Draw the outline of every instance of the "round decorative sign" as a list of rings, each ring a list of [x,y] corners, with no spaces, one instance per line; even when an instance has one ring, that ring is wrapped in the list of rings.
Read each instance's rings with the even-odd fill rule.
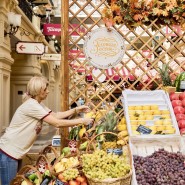
[[[92,65],[98,68],[103,69],[107,69],[113,67],[120,62],[123,58],[125,51],[125,46],[123,37],[115,30],[111,28],[112,29],[108,29],[104,27],[105,28],[99,28],[93,31],[88,34],[84,44],[84,52],[87,59]]]

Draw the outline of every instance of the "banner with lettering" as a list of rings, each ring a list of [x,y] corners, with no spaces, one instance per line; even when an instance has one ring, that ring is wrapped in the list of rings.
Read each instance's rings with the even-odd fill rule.
[[[108,29],[104,27],[105,28],[99,28],[95,30],[94,30],[88,34],[85,40],[84,47],[84,52],[87,60],[94,66],[101,69],[106,69],[114,67],[117,64],[122,61],[125,51],[125,46],[123,37],[115,30],[111,28],[112,29]]]
[[[43,34],[46,35],[53,35],[60,36],[61,34],[61,24],[44,24],[43,27]],[[69,27],[69,34],[72,36],[80,36],[80,35],[85,33],[85,28],[83,26],[76,24],[71,24]]]

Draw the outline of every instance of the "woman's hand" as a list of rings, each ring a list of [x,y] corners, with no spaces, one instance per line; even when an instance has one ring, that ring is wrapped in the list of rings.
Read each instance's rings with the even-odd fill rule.
[[[86,113],[91,111],[89,107],[85,105],[83,105],[75,108],[76,110],[76,112],[77,114],[81,112]]]
[[[94,121],[94,119],[88,118],[79,118],[80,122],[80,124],[88,125]]]

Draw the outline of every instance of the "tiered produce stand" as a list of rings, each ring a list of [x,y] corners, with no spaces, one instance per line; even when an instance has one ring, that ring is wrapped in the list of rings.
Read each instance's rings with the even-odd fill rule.
[[[185,114],[183,100],[184,93],[179,93],[175,97],[173,93],[169,94],[162,90],[150,91],[138,91],[126,90],[122,92],[123,96],[122,102],[125,116],[120,118],[112,111],[104,109],[87,113],[83,116],[94,118],[94,123],[87,126],[81,125],[71,128],[68,138],[64,138],[68,141],[68,146],[64,147],[61,153],[52,146],[45,147],[40,153],[35,164],[22,166],[16,177],[12,180],[11,185],[164,185],[185,185],[185,165],[184,167],[185,155],[184,138],[180,133],[180,129],[182,135],[183,124],[183,116],[178,114]],[[182,109],[175,110],[179,105]],[[174,99],[179,101],[174,102]]]
[[[174,112],[174,107],[178,105],[174,104],[172,105],[170,100],[172,96],[167,94],[162,90],[152,91],[135,91],[127,90],[123,92],[123,97],[122,101],[124,105],[125,116],[128,130],[130,138],[129,142],[132,154],[133,160],[133,170],[132,185],[167,184],[184,184],[185,180],[184,175],[181,174],[185,172],[184,163],[185,157],[179,152],[183,152],[183,147],[184,141],[183,136],[180,135],[179,128],[176,118],[178,116]]]

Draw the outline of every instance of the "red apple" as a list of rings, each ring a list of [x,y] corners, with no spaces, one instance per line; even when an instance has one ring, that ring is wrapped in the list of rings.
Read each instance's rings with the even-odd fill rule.
[[[183,92],[179,94],[179,99],[181,100],[185,99],[185,92]]]
[[[178,125],[180,129],[185,128],[185,120],[179,120],[178,123]]]
[[[185,120],[185,114],[177,114],[176,115],[175,114],[176,118],[177,121],[181,120]]]
[[[182,104],[181,100],[172,100],[172,102],[171,102],[173,107],[180,106],[182,106]]]
[[[183,129],[180,129],[180,134],[183,135],[185,134],[185,128],[181,128]]]
[[[174,107],[174,113],[177,114],[184,114],[185,113],[185,109],[181,106],[178,106]]]
[[[182,102],[182,106],[185,107],[185,98],[180,102]]]
[[[179,94],[173,93],[171,95],[170,93],[170,98],[171,102],[173,100],[179,100]]]

